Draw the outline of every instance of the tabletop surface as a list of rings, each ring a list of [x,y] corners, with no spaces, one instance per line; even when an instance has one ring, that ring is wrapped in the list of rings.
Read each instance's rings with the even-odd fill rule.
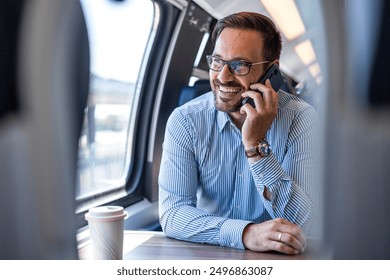
[[[166,236],[162,232],[152,231],[126,231],[124,233],[123,259],[154,260],[168,259],[187,260],[195,259],[204,260],[210,259],[215,260],[223,259],[252,260],[295,260],[318,259],[318,248],[308,239],[308,245],[305,252],[302,254],[292,256],[274,252],[259,253],[248,250],[243,250],[206,244],[202,244],[183,241],[173,239]],[[90,259],[90,247],[89,242],[87,242],[79,247],[79,259]]]

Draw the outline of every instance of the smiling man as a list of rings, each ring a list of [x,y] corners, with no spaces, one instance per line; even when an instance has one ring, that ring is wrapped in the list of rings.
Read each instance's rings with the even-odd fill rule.
[[[312,107],[298,98],[281,90],[275,92],[269,80],[262,84],[258,82],[270,66],[278,64],[281,51],[281,37],[272,20],[260,14],[244,12],[228,16],[218,21],[212,36],[215,46],[213,53],[207,57],[210,70],[209,74],[212,91],[201,96],[174,110],[167,123],[159,180],[159,191],[160,220],[163,230],[167,236],[183,240],[226,246],[262,252],[271,250],[289,254],[300,254],[305,248],[305,234],[310,228],[315,211],[315,185],[314,181],[316,120],[318,115]],[[243,105],[242,100],[248,97],[254,100],[254,108],[248,103]]]

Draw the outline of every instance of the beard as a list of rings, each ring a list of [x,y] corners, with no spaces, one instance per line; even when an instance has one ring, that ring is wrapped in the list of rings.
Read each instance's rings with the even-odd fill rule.
[[[227,104],[227,103],[222,101],[218,99],[217,94],[215,91],[213,91],[214,95],[214,103],[217,110],[228,113],[236,112],[240,111],[241,105],[242,107],[241,101],[242,103],[242,97],[239,101],[232,105]]]
[[[213,82],[213,86],[212,90],[214,95],[214,103],[217,110],[228,113],[237,112],[239,111],[242,105],[241,103],[243,99],[243,98],[239,97],[241,98],[238,101],[233,104],[228,100],[224,100],[223,98],[219,96],[217,90],[220,86],[229,87],[237,87],[242,88],[244,87],[240,84],[235,82],[228,82],[224,84],[222,83],[217,79],[216,78]],[[237,93],[233,93],[232,95],[241,95],[242,89],[241,91]]]

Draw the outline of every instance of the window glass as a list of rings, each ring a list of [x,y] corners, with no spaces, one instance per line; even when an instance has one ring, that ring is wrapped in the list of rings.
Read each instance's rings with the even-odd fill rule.
[[[91,61],[90,68],[90,89],[87,108],[86,108],[82,133],[79,143],[78,169],[76,193],[76,200],[92,202],[91,198],[99,197],[102,204],[102,194],[106,194],[106,199],[112,199],[113,192],[120,196],[124,194],[124,186],[129,170],[132,151],[133,131],[140,86],[142,78],[143,61],[147,60],[149,39],[153,37],[155,17],[153,1],[137,0],[118,1],[106,0],[81,0],[88,31]]]
[[[188,86],[193,86],[196,81],[199,80],[209,79],[208,67],[207,65],[207,70],[202,70],[204,69],[199,68],[200,61],[205,51],[206,45],[208,41],[210,36],[210,32],[206,32],[203,37],[201,44],[199,47],[197,55],[194,62],[193,68],[193,72],[188,84]],[[206,53],[206,55],[208,54],[210,53]]]

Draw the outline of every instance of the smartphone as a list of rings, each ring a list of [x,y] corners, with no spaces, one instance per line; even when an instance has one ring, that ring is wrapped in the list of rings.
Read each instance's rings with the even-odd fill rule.
[[[268,78],[269,79],[271,83],[273,89],[277,92],[280,88],[283,85],[284,81],[283,77],[277,64],[273,64],[272,66],[268,68],[265,74],[259,79],[258,83],[266,84],[265,83]],[[242,100],[241,105],[241,106],[248,103],[253,107],[255,108],[254,100],[249,97],[247,97]],[[258,91],[261,95],[262,95],[262,93]]]

